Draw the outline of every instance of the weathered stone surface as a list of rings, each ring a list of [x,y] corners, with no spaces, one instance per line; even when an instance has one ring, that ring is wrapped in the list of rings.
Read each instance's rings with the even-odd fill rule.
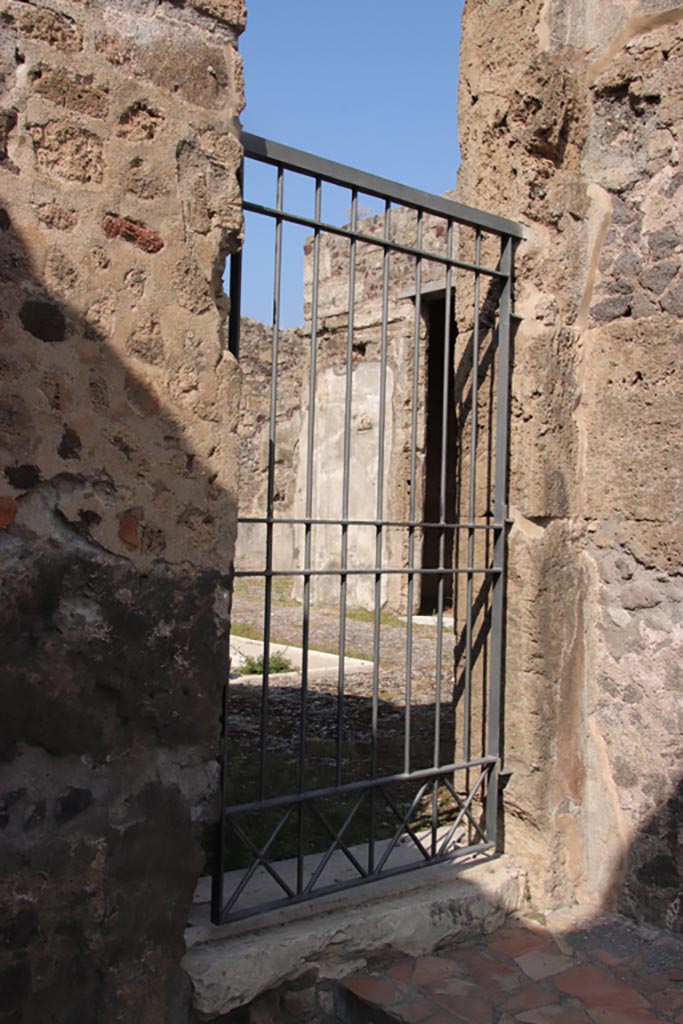
[[[514,773],[504,795],[506,844],[529,865],[532,890],[544,900],[582,897],[616,903],[634,914],[664,923],[683,879],[675,836],[681,829],[680,783],[681,625],[680,567],[683,561],[681,512],[680,267],[682,180],[679,168],[680,84],[683,73],[683,18],[674,2],[628,0],[610,5],[469,0],[465,10],[461,61],[459,198],[526,222],[529,236],[517,252],[517,311],[523,316],[515,340],[510,484],[512,505],[504,755]]]
[[[65,53],[77,52],[82,49],[83,32],[81,27],[75,20],[68,16],[46,8],[31,5],[27,5],[17,16],[17,27],[20,33],[30,39],[46,43]]]
[[[194,886],[205,859],[201,841],[214,816],[220,695],[227,669],[227,574],[235,533],[237,450],[234,438],[239,390],[238,367],[223,351],[222,260],[240,242],[239,142],[215,147],[210,158],[218,176],[231,185],[230,226],[212,217],[200,239],[185,215],[190,192],[176,174],[176,152],[205,134],[231,138],[242,100],[228,80],[244,10],[237,4],[190,15],[165,2],[158,6],[61,0],[54,8],[10,1],[0,15],[0,173],[4,181],[0,224],[0,623],[2,676],[0,718],[0,965],[0,1019],[186,1024],[190,1017],[188,982],[180,968],[183,929]],[[193,268],[174,295],[173,271],[185,261]],[[105,35],[115,40],[107,54],[97,45]]]
[[[57,104],[69,109],[98,118],[106,117],[108,109],[108,99],[106,91],[93,84],[93,76],[69,72],[63,68],[49,68],[39,65],[31,74],[35,81],[35,92]]]
[[[207,1020],[251,1002],[258,994],[314,971],[319,979],[338,978],[354,969],[361,969],[370,957],[403,953],[427,953],[445,941],[462,939],[474,933],[489,932],[500,926],[506,915],[523,906],[526,879],[514,865],[502,859],[496,863],[475,865],[462,872],[450,865],[433,868],[416,881],[416,873],[353,896],[327,898],[325,913],[283,923],[276,914],[268,928],[251,934],[238,924],[232,928],[207,930],[197,927],[188,932],[189,948],[182,963],[191,978],[200,1019]]]
[[[100,184],[104,172],[103,155],[103,140],[90,130],[77,124],[48,121],[27,126],[34,148],[38,167],[49,177],[86,184]]]

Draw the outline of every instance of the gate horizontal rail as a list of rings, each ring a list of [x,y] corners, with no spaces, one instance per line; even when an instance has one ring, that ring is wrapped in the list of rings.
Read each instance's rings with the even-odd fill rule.
[[[228,346],[243,366],[243,410],[238,550],[233,571],[232,631],[262,637],[261,685],[233,676],[223,699],[222,807],[213,866],[212,921],[222,923],[443,861],[494,850],[496,842],[503,649],[507,465],[513,248],[523,229],[512,221],[244,133],[245,250],[231,259]],[[251,231],[261,221],[273,231],[272,320],[268,327],[242,317],[244,262],[249,260]],[[289,287],[288,233],[303,231],[304,325],[295,331],[283,326],[283,287]],[[270,657],[289,645],[300,630],[301,668],[282,677]],[[339,664],[330,680],[309,669],[316,646],[329,647],[330,629]],[[261,164],[274,173],[274,196],[250,195],[250,173]],[[337,189],[349,200],[343,224],[322,210]],[[311,190],[312,214],[284,201],[300,183]],[[368,667],[355,676],[348,655],[360,643]],[[380,200],[380,212],[363,211],[360,197]],[[256,257],[263,278],[263,254]]]

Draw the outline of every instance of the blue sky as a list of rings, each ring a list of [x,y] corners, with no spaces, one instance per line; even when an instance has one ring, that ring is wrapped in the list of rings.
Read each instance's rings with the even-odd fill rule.
[[[457,140],[457,90],[460,23],[464,0],[424,0],[419,10],[414,0],[252,0],[248,5],[248,25],[239,45],[245,62],[246,108],[242,116],[243,127],[250,132],[437,194],[454,187],[459,159]],[[272,274],[251,271],[250,262],[263,268],[269,236],[248,217],[242,313],[268,320],[270,299],[264,299]],[[300,302],[293,280],[284,282],[293,296],[284,302],[284,327],[301,323]],[[247,181],[246,195],[258,184],[270,189],[270,177],[252,175],[251,190]],[[298,273],[296,253],[302,240],[292,238],[291,276]],[[339,219],[345,219],[346,200],[340,199]]]

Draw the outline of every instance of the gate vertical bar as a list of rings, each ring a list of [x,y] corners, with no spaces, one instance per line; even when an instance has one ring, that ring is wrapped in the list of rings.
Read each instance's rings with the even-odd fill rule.
[[[510,336],[512,304],[512,269],[513,239],[508,235],[501,239],[500,269],[505,275],[499,301],[499,309],[495,443],[496,447],[495,466],[494,526],[493,569],[494,567],[492,602],[489,720],[488,725],[488,754],[496,759],[489,772],[486,809],[487,838],[495,844],[497,838],[500,720],[500,703],[502,695],[506,536],[508,448],[509,438],[508,410],[510,377]]]
[[[380,377],[376,514],[374,612],[373,651],[372,723],[371,778],[375,779],[377,775],[380,648],[382,589],[383,526],[386,412],[386,390],[388,327],[388,308],[390,249],[385,247],[383,258],[383,270],[381,328]],[[374,788],[370,791],[370,833],[368,847],[368,871],[374,871],[374,849],[376,833],[376,794]],[[385,203],[384,222],[384,240],[391,240],[391,204],[388,199]]]
[[[229,678],[223,686],[221,697],[221,743],[220,766],[220,789],[221,811],[220,818],[216,826],[216,846],[214,853],[212,872],[211,903],[211,923],[220,924],[223,916],[224,896],[224,852],[226,844],[226,835],[227,823],[224,811],[227,780],[227,748],[228,698]],[[232,589],[232,578],[230,584]]]
[[[465,690],[464,730],[464,741],[463,756],[467,761],[471,753],[471,712],[473,617],[473,583],[475,540],[474,522],[476,513],[476,474],[478,419],[479,357],[480,327],[480,275],[477,271],[475,275],[474,292],[474,310],[472,348],[471,407],[471,426],[468,519],[466,603]],[[477,228],[475,246],[475,263],[479,265],[481,258],[481,231]]]
[[[440,763],[441,740],[441,712],[443,672],[443,624],[445,577],[445,535],[447,512],[448,439],[451,395],[451,338],[452,268],[450,264],[446,269],[442,380],[440,474],[439,489],[439,573],[437,583],[437,630],[436,653],[436,679],[434,725],[434,767]],[[438,779],[433,783],[431,837],[433,854],[437,847],[438,815]],[[447,232],[447,254],[450,260],[453,254],[453,221],[449,218]]]
[[[270,398],[267,485],[265,570],[263,664],[261,702],[260,761],[260,798],[265,800],[268,745],[268,713],[270,662],[270,635],[272,608],[273,566],[273,525],[275,481],[277,402],[281,285],[283,221],[278,217],[275,228],[275,251],[273,293],[273,317],[271,359],[271,381]],[[277,209],[282,212],[284,170],[278,166],[277,181]]]
[[[227,346],[229,351],[235,358],[239,360],[240,327],[241,321],[242,275],[242,266],[243,258],[241,247],[238,251],[230,256],[230,280],[229,284],[230,296],[230,308],[228,326]],[[244,157],[237,173],[237,182],[240,194],[244,196],[244,177],[245,163]]]
[[[416,259],[415,274],[415,309],[414,313],[412,401],[410,443],[410,499],[409,503],[408,580],[406,650],[405,717],[404,736],[404,772],[409,774],[411,759],[411,707],[412,685],[413,635],[414,596],[415,527],[417,488],[417,445],[419,393],[420,352],[420,329],[422,313],[422,259],[419,255]],[[417,210],[417,225],[416,248],[421,251],[423,242],[423,211]]]
[[[348,577],[345,570],[348,566],[348,528],[350,485],[351,427],[353,376],[353,349],[355,306],[356,239],[350,239],[349,261],[349,286],[345,392],[342,504],[341,513],[342,520],[340,594],[339,656],[337,694],[336,785],[341,785],[342,773],[343,735],[344,668],[346,645],[346,628]],[[357,189],[352,189],[351,226],[353,231],[357,231],[358,199]]]
[[[312,559],[312,528],[315,422],[315,412],[317,377],[317,334],[320,258],[320,230],[322,181],[318,175],[315,179],[315,219],[313,275],[311,305],[311,324],[309,398],[307,444],[305,516],[305,536],[303,605],[301,687],[301,710],[299,728],[299,750],[298,783],[299,792],[303,793],[305,789],[306,741],[307,736],[308,670],[310,633],[311,578],[310,574]],[[303,889],[304,829],[304,804],[300,801],[298,808],[297,893],[301,894]]]

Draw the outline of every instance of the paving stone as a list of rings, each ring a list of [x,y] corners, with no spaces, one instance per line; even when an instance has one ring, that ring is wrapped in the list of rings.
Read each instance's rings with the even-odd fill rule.
[[[516,965],[508,965],[480,953],[468,957],[468,966],[475,983],[483,988],[491,998],[508,994],[518,988],[521,980],[519,971]]]
[[[621,980],[635,988],[640,992],[653,1001],[653,994],[661,991],[670,987],[672,982],[668,974],[657,973],[649,974],[636,974],[627,970],[624,971],[618,970],[614,972]]]
[[[558,993],[545,988],[537,982],[528,982],[501,1005],[500,1009],[512,1013],[534,1009],[558,1002]]]
[[[412,984],[421,988],[424,986],[445,978],[449,978],[459,973],[457,968],[453,966],[452,962],[445,959],[429,956],[423,956],[416,959],[414,963],[414,967],[411,980]]]
[[[589,1017],[579,1002],[573,1001],[560,1005],[551,1005],[517,1015],[514,1019],[522,1024],[591,1024]]]
[[[594,966],[577,966],[551,979],[554,985],[560,991],[580,998],[588,1007],[608,1007],[616,1009],[631,1010],[645,1008],[649,1005],[648,1001],[632,987],[617,978],[606,968]]]
[[[547,934],[536,933],[525,927],[503,928],[487,937],[487,942],[491,951],[500,956],[514,958],[521,956],[533,950],[545,947],[548,942]]]
[[[682,971],[681,942],[664,934],[645,932],[632,923],[616,918],[598,918],[594,935],[589,925],[576,930],[567,920],[568,931],[563,933],[557,921],[552,931],[539,927],[511,926],[467,946],[455,947],[436,955],[405,959],[382,974],[352,981],[366,983],[355,989],[370,1008],[372,1024],[501,1024],[651,1024],[657,1020],[683,1024],[683,988],[670,977]],[[558,938],[562,945],[571,955],[558,951]]]
[[[516,957],[515,961],[528,977],[537,981],[565,971],[573,966],[573,961],[568,957],[558,952],[554,946],[549,946],[542,949],[534,950],[520,957]]]
[[[395,965],[388,970],[387,974],[389,977],[399,981],[408,982],[411,980],[415,964],[415,961],[411,959],[410,961],[405,962]]]
[[[631,1010],[625,1011],[621,1009],[617,1010],[605,1007],[596,1007],[588,1011],[591,1020],[596,1024],[652,1024],[662,1019],[645,1010],[637,1011]]]
[[[404,993],[405,989],[392,979],[374,976],[352,977],[344,980],[343,985],[356,996],[365,1002],[369,1002],[378,1005],[393,1005]]]
[[[431,1008],[424,1001],[411,1001],[400,1004],[393,1008],[393,1015],[404,1024],[419,1024],[429,1018],[432,1012]]]
[[[483,994],[478,986],[459,978],[455,978],[442,982],[429,993],[430,1000],[441,1008],[455,1013],[468,1024],[490,1024],[493,1014],[491,1003]]]

